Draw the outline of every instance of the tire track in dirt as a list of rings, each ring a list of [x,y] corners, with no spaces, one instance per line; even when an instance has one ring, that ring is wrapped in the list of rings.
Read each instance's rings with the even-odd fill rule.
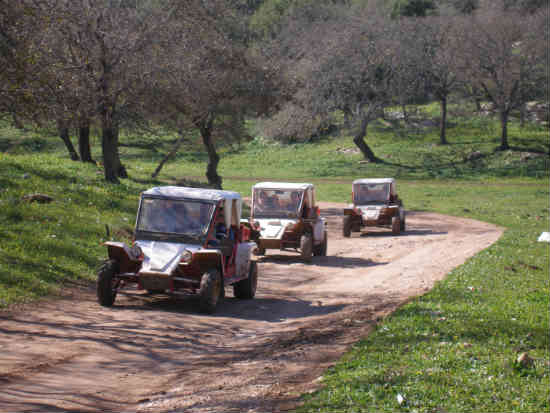
[[[113,308],[102,308],[96,302],[93,288],[72,291],[72,295],[58,300],[46,300],[27,309],[0,314],[0,349],[4,355],[0,360],[0,409],[4,411],[181,411],[198,412],[221,411],[280,411],[294,406],[301,394],[320,386],[319,376],[355,342],[368,334],[376,323],[411,298],[427,291],[453,268],[498,239],[502,231],[493,225],[471,220],[421,212],[409,212],[407,216],[408,231],[396,237],[386,230],[375,230],[364,236],[341,237],[342,204],[321,203],[322,213],[327,219],[329,231],[328,257],[314,257],[312,264],[303,264],[297,254],[268,252],[268,256],[259,258],[259,281],[257,297],[253,300],[236,300],[228,288],[226,299],[214,316],[201,315],[195,298],[180,300],[159,296],[119,297]]]

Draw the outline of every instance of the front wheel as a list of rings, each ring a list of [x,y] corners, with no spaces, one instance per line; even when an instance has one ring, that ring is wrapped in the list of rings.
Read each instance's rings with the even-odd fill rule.
[[[327,233],[328,232],[324,231],[324,237],[322,242],[318,245],[314,247],[314,251],[313,252],[315,256],[326,256],[327,254],[327,246],[328,240]]]
[[[404,232],[406,227],[405,218],[405,211],[403,211],[403,218],[401,220],[400,231],[403,232]]]
[[[400,233],[401,229],[401,220],[399,216],[395,216],[393,217],[392,218],[392,232],[394,235],[398,235]]]
[[[349,238],[351,235],[352,219],[351,215],[345,215],[343,221],[343,236],[347,238]]]
[[[233,289],[235,297],[241,299],[250,299],[254,298],[256,292],[258,275],[257,264],[255,261],[251,261],[249,270],[248,277],[238,282],[233,285]]]
[[[210,314],[214,312],[219,301],[222,296],[221,290],[223,289],[223,282],[220,273],[217,269],[211,269],[204,273],[201,279],[199,294],[200,298],[200,307],[201,311]]]
[[[306,261],[310,261],[312,257],[313,253],[313,240],[311,236],[312,235],[307,234],[301,236],[300,243],[301,257]]]
[[[118,271],[118,263],[114,260],[108,260],[103,263],[98,272],[97,287],[97,298],[100,305],[107,307],[113,306],[117,293],[118,281],[115,276]]]

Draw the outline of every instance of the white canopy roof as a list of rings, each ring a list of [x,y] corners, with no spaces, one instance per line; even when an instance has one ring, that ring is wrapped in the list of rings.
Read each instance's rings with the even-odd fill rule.
[[[241,199],[241,195],[237,192],[212,189],[196,188],[172,186],[163,186],[161,187],[155,187],[143,192],[144,195],[157,196],[171,198],[204,200],[217,201],[224,199]]]
[[[253,189],[278,189],[301,190],[306,190],[309,188],[313,188],[313,184],[307,183],[295,183],[273,182],[261,182],[254,185]]]
[[[393,183],[395,182],[394,178],[368,178],[366,179],[358,179],[353,181],[353,184],[378,184],[389,183]]]
[[[242,204],[241,196],[238,192],[210,189],[172,186],[163,186],[161,187],[155,187],[143,192],[142,195],[156,196],[177,199],[187,199],[213,201],[215,202],[224,200],[224,216],[226,226],[238,225],[241,216]]]

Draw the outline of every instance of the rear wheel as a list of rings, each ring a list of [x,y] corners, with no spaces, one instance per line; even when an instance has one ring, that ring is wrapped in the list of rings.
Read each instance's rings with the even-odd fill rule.
[[[214,312],[219,301],[222,295],[223,283],[220,273],[217,269],[211,269],[202,275],[199,293],[200,299],[200,307],[201,311],[210,314]]]
[[[401,220],[399,216],[395,216],[393,217],[392,218],[392,232],[394,235],[398,235],[400,233],[401,229]]]
[[[327,244],[328,240],[327,233],[325,230],[323,241],[318,245],[314,247],[313,255],[317,256],[326,256],[327,252]]]
[[[103,263],[98,272],[97,289],[97,296],[99,304],[106,307],[109,307],[113,305],[117,294],[118,281],[115,276],[118,271],[118,263],[114,260],[108,260]]]
[[[343,221],[343,236],[346,237],[350,237],[351,235],[352,220],[352,216],[350,215],[345,215]]]
[[[307,234],[301,236],[300,243],[301,257],[306,261],[310,261],[312,257],[313,253],[313,241],[311,235]]]
[[[241,299],[250,299],[254,298],[256,292],[257,286],[257,279],[258,275],[257,264],[255,261],[251,261],[249,270],[248,277],[238,282],[233,285],[233,289],[235,297]]]

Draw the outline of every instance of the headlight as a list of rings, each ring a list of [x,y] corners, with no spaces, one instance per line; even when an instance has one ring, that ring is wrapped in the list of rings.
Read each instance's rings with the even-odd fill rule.
[[[193,256],[192,252],[186,249],[181,256],[181,262],[184,263],[188,263],[192,260],[192,256]]]

